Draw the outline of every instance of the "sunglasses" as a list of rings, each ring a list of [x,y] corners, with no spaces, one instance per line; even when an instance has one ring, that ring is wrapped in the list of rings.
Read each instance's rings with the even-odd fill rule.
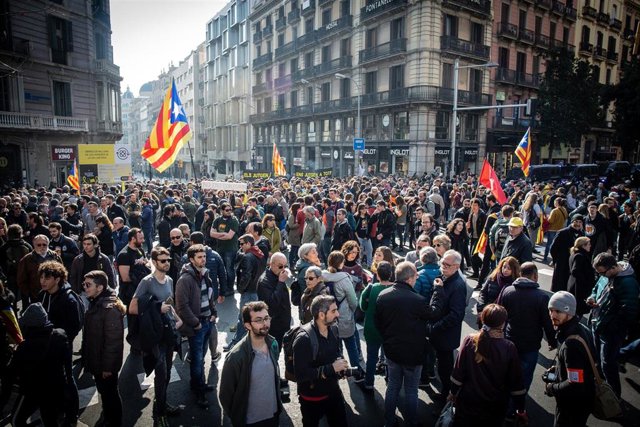
[[[156,262],[164,264],[165,263],[171,262],[170,261],[170,259],[157,259]]]
[[[318,277],[310,276],[305,276],[305,280],[316,280],[317,278]]]
[[[171,240],[179,240],[183,238],[183,236],[173,236],[172,235]]]
[[[279,269],[282,269],[286,267],[286,264],[282,264],[284,265],[279,265],[275,266]]]
[[[36,247],[45,247],[49,245],[45,243],[41,243],[39,244],[35,244]]]

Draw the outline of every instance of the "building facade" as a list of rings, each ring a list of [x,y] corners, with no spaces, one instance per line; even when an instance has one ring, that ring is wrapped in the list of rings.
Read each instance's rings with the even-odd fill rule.
[[[122,137],[119,68],[113,62],[109,9],[108,0],[96,0],[89,2],[78,0],[50,1],[44,9],[41,1],[27,0],[19,2],[0,0],[0,180],[8,185],[22,182],[64,185],[77,153],[77,145],[89,143],[114,143]]]
[[[206,36],[206,63],[203,82],[205,121],[204,138],[206,138],[207,172],[211,175],[231,175],[238,176],[244,170],[251,167],[251,159],[256,153],[251,151],[251,138],[252,130],[249,124],[249,117],[255,107],[250,93],[251,71],[251,54],[249,14],[253,0],[235,0],[228,3],[207,23]]]
[[[444,173],[450,166],[452,118],[454,59],[460,57],[462,67],[482,65],[490,59],[491,23],[490,3],[467,0],[448,0],[444,2],[394,0],[365,3],[361,0],[292,0],[284,2],[257,1],[251,10],[252,93],[255,110],[251,117],[256,168],[270,170],[274,142],[285,160],[288,172],[329,168],[337,175],[353,175],[371,166],[380,173],[419,174],[437,169]],[[486,112],[459,115],[456,169],[476,171],[485,151]],[[459,78],[459,106],[492,105],[488,72],[482,68],[463,68]],[[354,152],[353,139],[360,136],[364,137],[366,146],[364,152]],[[361,130],[357,127],[360,110]]]

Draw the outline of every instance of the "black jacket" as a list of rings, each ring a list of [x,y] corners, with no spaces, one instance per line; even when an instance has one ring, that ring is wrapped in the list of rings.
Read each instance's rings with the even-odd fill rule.
[[[395,231],[395,227],[396,223],[395,216],[389,209],[382,210],[382,212],[372,215],[371,219],[371,223],[377,222],[377,234],[382,234],[384,238],[391,238]]]
[[[56,252],[56,248],[60,248],[61,252],[61,256],[64,265],[67,270],[70,270],[73,261],[76,256],[80,254],[79,248],[75,241],[61,233],[59,240],[55,241],[51,238],[49,245],[49,249]]]
[[[498,298],[497,303],[505,307],[508,313],[508,318],[505,333],[505,337],[513,342],[520,353],[540,350],[544,330],[548,343],[554,348],[556,344],[555,333],[549,316],[548,307],[549,295],[539,288],[539,284],[525,278],[517,278],[511,286],[506,287]]]
[[[237,289],[239,293],[251,292],[253,293],[257,292],[257,284],[260,277],[266,267],[266,258],[261,250],[256,246],[252,246],[250,251],[242,254],[236,269],[237,285]]]
[[[72,294],[71,286],[67,283],[64,283],[55,294],[50,294],[45,291],[41,291],[38,297],[48,315],[49,319],[56,328],[64,329],[65,333],[71,345],[83,326],[80,321],[79,310],[85,310],[85,307],[79,307],[78,302]]]
[[[159,245],[165,248],[170,248],[171,243],[170,236],[170,232],[173,227],[171,220],[171,218],[164,216],[158,225],[157,229],[158,235]]]
[[[283,336],[285,332],[289,330],[291,322],[291,306],[288,289],[285,283],[280,281],[278,276],[273,273],[271,269],[267,269],[260,277],[257,286],[258,299],[265,302],[269,308],[269,316],[272,318],[271,323],[271,333],[274,337],[279,338]]]
[[[578,237],[584,236],[584,231],[575,230],[573,227],[569,226],[558,231],[550,247],[550,253],[554,262],[554,271],[552,281],[552,292],[556,292],[562,290],[567,290],[567,284],[570,274],[569,262],[570,254],[570,250]]]
[[[443,307],[439,316],[436,316],[436,320],[429,322],[428,327],[431,342],[436,349],[441,351],[457,349],[461,340],[462,323],[464,318],[467,302],[467,285],[460,271],[458,272],[444,280]]]
[[[350,240],[355,240],[356,238],[354,231],[351,228],[347,220],[341,223],[337,223],[334,230],[331,241],[331,251],[340,251],[344,243]]]
[[[569,267],[570,275],[567,282],[567,290],[575,296],[577,302],[576,315],[579,316],[590,312],[590,308],[585,301],[590,295],[596,282],[596,273],[591,262],[591,254],[581,249],[576,253],[571,255],[569,259]]]
[[[531,240],[522,231],[515,239],[511,236],[508,237],[505,243],[500,259],[510,256],[514,257],[521,263],[533,261],[533,246]]]
[[[389,359],[401,365],[418,366],[424,362],[424,347],[426,343],[426,321],[439,317],[442,311],[444,302],[444,288],[440,286],[435,286],[430,302],[415,292],[412,286],[403,282],[398,282],[380,293],[377,300],[374,320],[375,324],[383,339],[383,346],[385,354]]]

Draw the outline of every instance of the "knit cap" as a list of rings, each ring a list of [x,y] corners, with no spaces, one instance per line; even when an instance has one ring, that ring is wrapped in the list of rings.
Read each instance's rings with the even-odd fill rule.
[[[574,316],[576,312],[576,300],[574,296],[570,293],[566,291],[558,291],[552,295],[549,301],[548,306],[549,309],[553,309],[570,314],[572,316]]]
[[[24,329],[29,328],[40,328],[44,327],[49,323],[47,314],[41,303],[35,303],[28,306],[23,315],[19,320],[19,324],[20,328]]]

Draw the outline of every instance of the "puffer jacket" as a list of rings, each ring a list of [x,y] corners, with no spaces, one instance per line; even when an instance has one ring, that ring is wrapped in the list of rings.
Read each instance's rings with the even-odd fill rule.
[[[181,273],[176,285],[175,294],[176,311],[178,315],[183,321],[183,327],[180,331],[186,336],[193,336],[195,332],[194,328],[200,324],[201,302],[201,280],[204,279],[208,288],[212,288],[212,284],[206,268],[201,272],[196,271],[191,263],[182,266]],[[210,303],[211,315],[217,316],[217,312],[214,304]],[[209,297],[213,296],[213,291],[210,291]]]
[[[338,326],[338,338],[350,338],[355,332],[355,320],[354,316],[357,305],[357,299],[354,286],[348,273],[344,272],[331,273],[324,270],[322,276],[325,283],[330,282],[334,283],[333,287],[338,306],[339,313]]]
[[[287,222],[288,230],[287,239],[288,243],[292,246],[301,246],[302,231],[300,225],[296,223],[296,218],[291,214],[288,218]]]
[[[122,366],[124,345],[124,326],[123,319],[126,312],[125,306],[119,301],[113,289],[107,288],[90,302],[90,306],[85,314],[82,349],[83,361],[88,371],[95,375],[99,375],[103,372],[110,372],[116,375]]]
[[[439,266],[436,264],[427,264],[418,268],[418,277],[415,284],[414,289],[418,294],[430,300],[433,290],[433,283],[436,277],[441,276],[441,272]]]
[[[626,330],[637,319],[638,309],[639,285],[634,273],[633,268],[626,262],[617,263],[622,266],[622,270],[618,275],[611,279],[601,276],[594,287],[591,297],[595,299],[599,306],[592,310],[590,318],[592,329],[600,334],[615,333]]]

